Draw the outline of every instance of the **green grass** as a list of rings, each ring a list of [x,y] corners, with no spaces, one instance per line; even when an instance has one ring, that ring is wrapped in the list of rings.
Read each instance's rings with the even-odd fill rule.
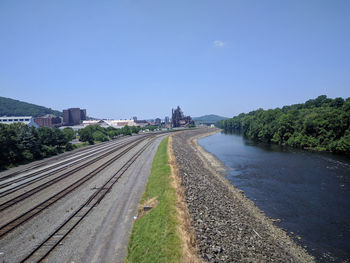
[[[176,194],[175,190],[171,185],[171,170],[168,161],[169,159],[167,150],[168,142],[168,137],[163,139],[159,146],[153,161],[151,172],[145,191],[139,203],[144,203],[149,198],[158,196],[159,204],[144,216],[136,220],[134,223],[128,247],[128,255],[125,262],[130,263],[136,263],[147,262],[151,263],[162,262],[175,262],[177,263],[182,261],[181,244],[180,238],[177,229],[178,222],[176,212]]]
[[[88,142],[83,142],[75,144],[74,145],[75,149],[76,149],[90,145]]]

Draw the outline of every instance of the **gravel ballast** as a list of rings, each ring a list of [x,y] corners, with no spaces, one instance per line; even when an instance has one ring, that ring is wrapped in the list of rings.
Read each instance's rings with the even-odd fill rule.
[[[122,262],[125,254],[130,230],[137,211],[138,201],[144,189],[151,167],[153,156],[163,135],[158,138],[154,139],[148,148],[135,161],[102,200],[91,212],[55,249],[48,257],[45,262]],[[150,140],[147,139],[128,152],[93,178],[25,223],[1,238],[0,243],[0,253],[4,253],[0,256],[0,262],[19,262],[52,233],[94,193],[100,187]],[[24,202],[17,210],[24,212],[27,208],[28,203]],[[65,185],[61,182],[56,184],[57,190]],[[6,220],[6,209],[0,216]],[[36,197],[39,203],[42,198]],[[89,168],[94,169],[94,166]]]
[[[282,230],[273,224],[272,220],[267,217],[254,203],[245,196],[243,192],[236,188],[224,178],[224,168],[220,161],[210,154],[197,144],[196,139],[218,131],[215,129],[202,128],[173,135],[173,150],[179,169],[179,173],[185,192],[186,200],[195,234],[200,256],[206,261],[211,262],[314,262],[313,257],[297,244]]]

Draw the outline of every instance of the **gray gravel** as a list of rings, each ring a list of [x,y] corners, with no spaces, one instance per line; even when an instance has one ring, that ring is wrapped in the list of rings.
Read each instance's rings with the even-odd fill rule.
[[[179,175],[182,180],[182,184],[185,190],[186,199],[195,233],[200,255],[205,261],[212,262],[312,262],[313,258],[287,236],[285,232],[275,226],[251,201],[246,198],[244,194],[225,180],[212,163],[216,162],[213,157],[205,158],[206,153],[189,139],[213,131],[209,129],[199,129],[194,131],[183,132],[173,136],[173,149],[179,168]]]
[[[156,140],[137,160],[127,171],[113,188],[112,190],[84,221],[71,233],[62,246],[52,253],[48,259],[49,262],[122,262],[126,254],[126,250],[130,233],[134,219],[137,214],[137,208],[139,200],[144,190],[150,171],[154,155],[162,137]]]
[[[98,143],[94,145],[90,145],[86,146],[70,151],[66,152],[40,160],[34,161],[30,163],[22,165],[6,170],[0,172],[0,181],[3,178],[8,176],[14,173],[22,173],[33,172],[31,171],[42,169],[46,167],[54,164],[60,161],[66,160],[77,155],[84,154],[88,153],[97,149],[101,149],[108,146],[122,141],[129,140],[136,137],[143,136],[143,134],[139,134],[141,135],[137,135],[121,137],[115,140],[104,142]]]
[[[82,223],[78,228],[74,230],[54,252],[49,255],[47,262],[121,262],[125,254],[130,230],[133,222],[133,217],[137,212],[137,205],[146,183],[155,151],[160,141],[159,137],[153,143],[128,170],[112,190]],[[112,175],[139,149],[147,142],[143,142],[110,166],[93,179],[46,210],[0,240],[0,252],[4,253],[5,262],[18,262],[50,234],[70,215],[96,191],[95,187],[100,187]],[[10,214],[23,212],[36,203],[43,200],[45,196],[51,195],[86,172],[83,171],[70,179],[62,182],[23,203],[9,213],[0,214],[1,219],[8,220]],[[94,170],[94,166],[88,168]]]
[[[50,186],[19,203],[7,209],[3,212],[0,212],[0,225],[2,225],[34,207],[43,201],[49,198],[78,180],[95,169],[100,165],[112,158],[116,155],[120,153],[123,149],[121,149],[89,166],[62,180],[57,183]],[[15,197],[33,188],[51,180],[56,177],[68,171],[64,170],[54,175],[39,181],[23,188],[15,192],[4,197],[0,198],[0,204]],[[68,168],[72,169],[80,165],[85,162],[89,161],[92,158],[87,158],[85,161]],[[104,170],[108,171],[109,167]],[[124,155],[122,158],[126,158]]]
[[[26,171],[22,172],[11,177],[0,181],[0,193],[9,189],[13,188],[13,187],[43,176],[56,172],[60,170],[69,168],[71,166],[76,163],[80,163],[85,160],[92,156],[96,157],[99,152],[103,152],[116,146],[121,144],[128,140],[119,140],[90,149],[83,152],[78,153],[72,156],[68,156],[62,160],[59,160],[51,164],[47,165],[43,165],[39,167]],[[9,186],[3,187],[3,185],[9,183],[13,184]],[[43,169],[50,169],[44,172]],[[33,174],[39,172],[41,173],[36,175]],[[18,182],[14,182],[17,180],[22,180]],[[29,178],[24,178],[29,176]]]

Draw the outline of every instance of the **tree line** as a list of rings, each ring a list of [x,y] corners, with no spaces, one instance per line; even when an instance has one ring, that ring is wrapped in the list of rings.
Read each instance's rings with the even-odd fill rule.
[[[79,129],[78,133],[80,138],[79,139],[80,141],[87,142],[90,144],[94,144],[94,142],[98,141],[102,142],[104,141],[108,141],[119,136],[123,135],[125,136],[140,133],[138,132],[142,129],[136,126],[130,126],[130,127],[127,125],[120,129],[112,127],[111,126],[106,128],[102,127],[98,125],[89,125],[82,129]]]
[[[15,123],[11,124],[0,124],[0,170],[2,170],[19,164],[26,163],[75,149],[77,146],[70,143],[76,137],[76,133],[72,128],[67,127],[62,130],[57,128],[41,127],[36,129],[33,127],[29,127],[22,123]],[[104,128],[97,125],[90,125],[82,129],[78,130],[79,140],[91,144],[111,140],[119,136],[137,134],[142,129],[135,126],[126,126],[120,129],[114,128],[112,127]],[[159,127],[155,126],[151,126],[143,128],[152,131]]]
[[[218,122],[217,125],[226,132],[232,132],[239,133],[248,138],[258,142],[273,143],[306,149],[322,151],[336,152],[350,154],[350,98],[345,99],[341,98],[330,99],[325,95],[321,95],[315,99],[311,99],[301,104],[296,104],[279,108],[266,110],[260,109],[247,113],[242,113],[232,118]]]
[[[0,170],[19,164],[28,162],[57,154],[69,150],[71,150],[75,147],[69,142],[75,138],[75,131],[69,127],[62,130],[55,128],[41,127],[37,129],[28,126],[22,123],[14,123],[12,124],[0,124]]]

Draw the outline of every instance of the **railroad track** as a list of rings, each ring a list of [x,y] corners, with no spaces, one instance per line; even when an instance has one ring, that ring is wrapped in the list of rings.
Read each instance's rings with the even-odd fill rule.
[[[40,245],[20,262],[42,262],[56,247],[59,244],[74,230],[79,224],[102,200],[115,184],[135,161],[145,150],[151,144],[153,140],[152,139],[132,156],[115,174],[108,179],[105,184],[89,197],[87,201],[83,204],[68,218],[46,239]]]
[[[78,155],[78,156],[71,158],[68,159],[70,160],[64,160],[44,168],[37,171],[32,172],[26,175],[20,177],[16,177],[16,176],[11,174],[10,178],[2,178],[0,181],[0,189],[4,188],[10,185],[24,180],[28,178],[36,176],[36,175],[44,173],[48,171],[53,170],[56,168],[62,168],[59,170],[55,170],[55,172],[61,171],[61,170],[66,168],[70,166],[64,166],[71,163],[74,164],[76,160],[80,160],[99,151],[112,147],[116,144],[115,143],[113,144],[108,146],[100,147],[91,151],[88,151]],[[20,172],[16,173],[16,175],[20,175],[25,173],[28,171],[23,171],[25,172]],[[17,178],[12,178],[15,177]]]
[[[0,182],[16,176],[17,175],[24,173],[29,172],[36,169],[41,167],[46,166],[46,161],[45,159],[41,161],[40,162],[40,163],[33,165],[25,169],[11,173],[7,175],[0,178]],[[83,154],[91,150],[91,148],[95,149],[96,148],[101,148],[105,146],[109,142],[103,142],[103,143],[96,145],[82,148],[79,152],[79,153],[83,153]],[[62,155],[52,156],[52,160],[58,160],[62,159]],[[65,158],[69,158],[70,155],[68,156],[63,157]],[[75,154],[76,153],[72,153],[70,154]]]
[[[125,141],[121,141],[114,142],[110,144],[101,146],[102,147],[94,148],[93,150],[85,151],[84,152],[79,154],[75,157],[71,157],[66,160],[59,161],[58,163],[50,165],[48,167],[41,169],[37,171],[34,171],[28,174],[17,178],[13,178],[14,176],[10,176],[11,178],[8,178],[0,180],[0,190],[9,186],[16,183],[23,181],[27,179],[44,173],[48,171],[53,170],[52,173],[56,173],[66,169],[80,161],[93,155],[99,152],[103,152],[116,146],[127,143],[129,140]],[[18,172],[17,175],[25,173],[26,171],[24,172]],[[0,196],[4,196],[3,195],[1,191]]]
[[[17,203],[48,187],[49,186],[70,176],[82,169],[92,164],[121,149],[127,145],[129,141],[116,148],[115,148],[77,167],[43,184],[31,189],[26,192],[11,199],[5,202],[0,204],[0,212]],[[22,184],[17,187],[15,187],[1,193],[0,198],[18,190],[19,189],[41,180],[47,177],[56,174],[54,173],[49,175],[38,178],[38,180],[35,179],[25,184]],[[143,140],[140,138],[134,141]]]
[[[4,225],[0,227],[0,238],[2,238],[7,234],[26,222],[30,219],[37,215],[70,193],[89,180],[118,159],[134,148],[143,141],[150,136],[140,138],[135,141],[121,152],[106,162],[101,165],[96,169],[79,179],[69,186],[60,191],[59,193],[55,194],[49,198],[37,205],[33,208],[12,220]],[[13,205],[23,200],[24,199],[19,199],[8,205],[8,207]],[[51,180],[42,186],[45,188],[49,185],[53,184]]]

